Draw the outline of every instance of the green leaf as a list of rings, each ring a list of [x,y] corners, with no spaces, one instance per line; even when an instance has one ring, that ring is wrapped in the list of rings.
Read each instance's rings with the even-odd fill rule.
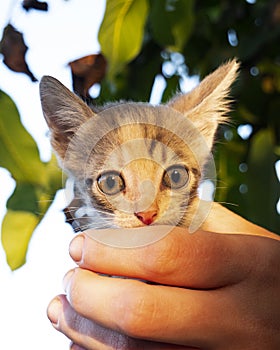
[[[188,0],[166,1],[158,0],[151,0],[151,8],[150,19],[153,38],[163,47],[173,51],[182,52],[183,49],[192,31],[195,17],[193,8],[194,6],[194,0]]]
[[[26,260],[26,254],[29,242],[33,232],[39,221],[39,218],[35,215],[29,212],[21,211],[16,211],[8,210],[4,218],[2,225],[2,233],[1,238],[3,247],[5,250],[7,258],[7,261],[12,270],[14,270],[18,268],[24,264]]]
[[[102,52],[108,61],[109,65],[108,78],[112,79],[117,73],[121,71],[124,65],[134,59],[140,51],[143,41],[145,24],[148,11],[148,5],[147,0],[107,0],[106,5],[106,9],[103,21],[100,28],[98,36]]]
[[[28,132],[23,127],[16,107],[12,100],[4,93],[0,90],[0,166],[5,168],[11,172],[13,177],[17,181],[30,183],[41,184],[46,182],[46,177],[44,163],[41,162],[37,146],[35,142]]]
[[[33,213],[38,213],[38,200],[35,187],[32,184],[28,183],[18,183],[13,194],[12,195],[9,199],[7,203],[7,208],[10,209],[17,211],[23,211],[21,210],[27,211]]]
[[[44,163],[40,160],[37,146],[34,140],[21,124],[20,118],[16,107],[12,100],[4,93],[0,91],[0,166],[9,170],[12,176],[16,181],[16,188],[7,203],[8,210],[2,224],[2,241],[6,254],[8,263],[13,270],[19,267],[25,262],[25,256],[30,238],[34,229],[39,223],[51,204],[57,190],[62,187],[63,183],[61,172],[53,157],[49,163]]]

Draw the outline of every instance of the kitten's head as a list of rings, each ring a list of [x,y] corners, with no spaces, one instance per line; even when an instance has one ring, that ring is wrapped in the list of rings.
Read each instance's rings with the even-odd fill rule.
[[[40,85],[40,89],[43,112],[51,131],[51,142],[63,169],[75,180],[76,192],[81,197],[89,217],[89,227],[134,227],[153,224],[163,224],[189,226],[199,206],[199,201],[197,191],[204,167],[209,157],[218,124],[223,121],[228,110],[227,96],[231,85],[235,78],[238,67],[237,61],[230,61],[205,78],[190,94],[178,94],[166,105],[154,106],[142,103],[128,103],[108,104],[96,111],[92,110],[58,81],[51,77],[43,77]]]

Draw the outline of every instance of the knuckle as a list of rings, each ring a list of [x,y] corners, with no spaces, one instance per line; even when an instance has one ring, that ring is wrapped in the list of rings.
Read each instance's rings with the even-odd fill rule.
[[[73,272],[71,279],[67,287],[67,297],[72,307],[77,311],[79,311],[80,305],[84,304],[83,303],[83,294],[81,291],[81,285],[79,282],[81,276],[80,272],[81,272],[79,268],[76,268]]]
[[[129,293],[118,302],[117,311],[117,316],[119,320],[118,326],[121,332],[133,338],[143,338],[149,329],[149,333],[152,326],[156,308],[155,299],[151,297],[150,293],[145,289],[149,289],[145,284],[142,289],[141,285],[136,292],[134,288],[133,293]]]
[[[180,253],[181,248],[178,245],[162,244],[157,246],[157,245],[149,247],[149,251],[146,255],[145,259],[142,259],[142,268],[148,276],[149,275],[154,280],[160,282],[172,275],[177,271],[177,264],[180,258],[181,252]]]

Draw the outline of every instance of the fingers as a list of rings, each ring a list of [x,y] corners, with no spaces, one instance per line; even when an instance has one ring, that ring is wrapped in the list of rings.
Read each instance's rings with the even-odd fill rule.
[[[187,230],[180,228],[174,228],[165,238],[155,243],[142,247],[121,249],[102,244],[84,234],[80,235],[73,240],[70,246],[70,254],[80,267],[111,275],[120,275],[153,281],[158,283],[200,289],[211,289],[240,282],[247,276],[255,265],[260,263],[259,258],[267,259],[263,253],[258,255],[258,251],[264,250],[264,244],[269,245],[272,239],[260,237],[241,235],[226,235],[200,231],[190,235]],[[279,242],[274,242],[279,246]]]
[[[105,328],[121,334],[127,334],[129,338],[146,339],[155,342],[178,344],[191,347],[206,348],[214,347],[217,338],[220,344],[226,345],[229,341],[234,342],[235,337],[242,332],[243,326],[242,322],[246,319],[246,315],[240,315],[236,306],[238,302],[238,295],[232,299],[231,294],[224,298],[223,290],[199,291],[173,287],[149,285],[139,281],[106,277],[97,275],[89,271],[78,268],[71,272],[71,276],[67,275],[67,296],[73,308],[82,316]],[[236,319],[242,321],[233,326],[232,321]],[[222,328],[224,333],[219,334]]]
[[[52,302],[48,312],[50,318],[56,329],[62,332],[73,341],[72,350],[84,350],[120,348],[124,350],[137,349],[240,349],[255,349],[262,343],[264,348],[278,348],[275,344],[279,345],[279,301],[279,242],[268,238],[240,235],[226,235],[201,232],[190,235],[181,229],[175,229],[164,239],[152,245],[135,249],[119,249],[100,244],[85,235],[76,236],[71,246],[71,254],[81,267],[107,274],[120,275],[152,280],[166,285],[152,285],[134,279],[114,278],[100,275],[84,269],[78,268],[68,273],[65,278],[67,297],[61,296]],[[52,311],[54,305],[60,305],[60,310]],[[188,285],[192,288],[176,288]]]
[[[71,349],[110,349],[120,341],[121,341],[116,332],[106,329],[94,322],[84,318],[75,311],[71,306],[64,295],[60,295],[51,302],[48,308],[48,316],[55,328],[64,334],[73,341]]]
[[[73,350],[110,350],[114,349],[131,350],[139,349],[156,350],[183,350],[192,350],[193,348],[161,343],[154,343],[147,341],[134,339],[110,329],[105,328],[93,321],[87,319],[78,314],[71,306],[64,295],[60,295],[52,300],[48,308],[48,316],[55,328],[67,336],[72,342],[70,349]]]
[[[70,350],[88,350],[76,344],[72,343],[70,346]]]

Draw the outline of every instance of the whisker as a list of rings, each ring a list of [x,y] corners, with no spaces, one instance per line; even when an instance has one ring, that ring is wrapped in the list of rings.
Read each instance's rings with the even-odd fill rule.
[[[239,207],[239,205],[235,203],[233,203],[222,201],[217,201],[216,203],[228,205],[235,207]]]
[[[69,222],[77,220],[87,220],[90,218],[86,217],[74,217],[72,218],[67,219],[64,221]]]
[[[69,210],[68,208],[63,211],[66,213],[73,214],[76,218],[76,215],[75,214],[80,211],[84,212],[85,213],[84,215],[80,215],[78,214],[79,217],[84,217],[82,216],[89,217],[94,217],[97,215],[103,215],[109,217],[109,216],[114,217],[115,217],[115,214],[110,212],[99,210],[92,208],[78,208],[80,207],[72,209]],[[91,216],[90,211],[93,211],[94,213],[94,215],[92,215]]]

